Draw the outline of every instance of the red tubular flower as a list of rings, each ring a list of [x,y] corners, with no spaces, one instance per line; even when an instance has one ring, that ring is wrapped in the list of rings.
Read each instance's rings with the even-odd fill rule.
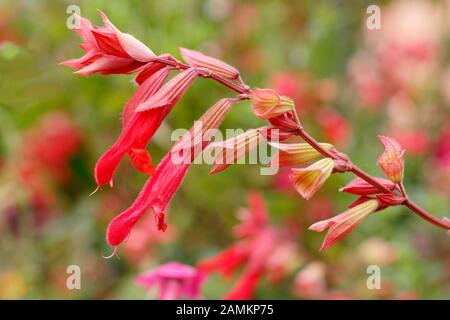
[[[253,294],[260,279],[262,274],[261,270],[250,270],[245,271],[237,283],[229,293],[224,296],[224,300],[249,300],[253,298]]]
[[[164,220],[164,211],[176,191],[181,184],[191,163],[195,158],[206,146],[209,142],[204,139],[198,140],[194,133],[194,126],[184,136],[180,138],[179,142],[185,143],[187,137],[191,137],[189,149],[183,148],[182,152],[183,161],[174,161],[173,156],[181,150],[177,142],[174,146],[171,151],[164,157],[156,168],[153,175],[144,186],[134,203],[111,222],[108,228],[107,235],[107,242],[112,246],[116,246],[124,241],[139,218],[150,208],[152,208],[158,225],[158,229],[164,231],[167,227]],[[213,106],[198,120],[202,122],[202,131],[201,133],[203,138],[209,129],[218,128],[226,114],[230,110],[232,103],[232,99],[222,99]],[[200,149],[195,144],[200,142],[201,144]],[[153,110],[164,110],[163,108]]]
[[[309,230],[320,232],[328,228],[330,228],[325,238],[320,250],[324,250],[328,248],[338,241],[345,237],[349,233],[365,218],[379,208],[379,204],[377,200],[371,199],[361,203],[334,217],[326,220],[320,221],[310,226]]]
[[[180,52],[184,60],[189,64],[196,67],[206,68],[215,74],[220,75],[227,79],[232,80],[238,79],[239,75],[239,71],[235,68],[224,62],[215,58],[210,57],[200,52],[184,48],[180,48]]]
[[[160,89],[162,83],[167,77],[169,69],[163,68],[145,81],[139,88],[135,95],[125,107],[123,120],[126,125],[121,134],[111,148],[104,153],[97,163],[95,169],[95,176],[98,187],[110,182],[120,160],[124,154],[129,153],[134,165],[142,172],[148,173],[148,163],[149,155],[141,156],[146,150],[137,153],[132,149],[143,150],[162,122],[178,101],[198,74],[197,70],[192,68],[186,70],[174,77]],[[132,112],[144,101],[152,100],[153,97],[157,96],[163,99],[165,98],[160,96],[170,90],[174,90],[179,94],[171,96],[171,100],[165,100],[167,104],[163,107],[149,110],[144,112]],[[130,119],[130,112],[132,115]]]
[[[230,246],[218,254],[210,258],[204,260],[199,263],[198,269],[204,272],[209,273],[215,271],[221,272],[224,277],[229,277],[233,275],[237,268],[239,268],[248,258],[248,250],[240,244]]]
[[[121,158],[128,152],[133,163],[139,170],[148,173],[147,168],[150,162],[143,160],[143,153],[146,152],[145,147],[167,114],[171,110],[157,110],[146,113],[134,113],[134,110],[138,104],[160,89],[162,85],[169,73],[169,68],[163,68],[157,72],[152,76],[145,80],[125,106],[122,117],[123,129],[120,135],[112,147],[105,152],[99,159],[96,164],[94,172],[97,185],[102,186],[110,182]],[[149,154],[147,159],[150,160]]]
[[[365,196],[379,193],[379,189],[374,186],[366,181],[358,177],[353,180],[344,187],[340,189],[340,191],[356,195]],[[391,181],[386,179],[375,177],[374,179],[391,191],[395,189],[397,185]]]
[[[252,150],[259,145],[263,137],[262,132],[267,131],[268,127],[262,127],[255,129],[250,129],[229,139],[212,143],[209,147],[215,149],[216,154],[210,174],[214,174],[223,171],[233,164],[237,162],[237,160],[243,157]]]
[[[100,11],[100,15],[104,23],[104,27],[93,27],[90,21],[82,17],[76,16],[80,27],[74,29],[85,42],[80,47],[85,51],[85,55],[80,58],[61,62],[61,64],[66,65],[78,71],[74,72],[81,75],[90,75],[94,73],[105,74],[123,74],[130,73],[138,69],[155,58],[155,54],[146,46],[138,40],[129,34],[123,33],[112,24],[104,13]]]
[[[234,234],[239,237],[251,236],[255,234],[263,228],[268,224],[268,214],[266,205],[260,193],[255,192],[251,192],[248,197],[249,206],[249,210],[242,210],[238,212],[238,216],[241,222],[239,225],[234,228]]]
[[[244,272],[239,275],[239,279],[230,292],[225,295],[224,299],[251,299],[258,283],[262,276],[266,276],[273,283],[285,277],[287,273],[297,267],[299,262],[299,249],[296,243],[290,236],[289,231],[284,228],[275,227],[269,224],[267,208],[261,195],[257,193],[251,193],[249,196],[249,208],[238,211],[238,217],[242,222],[234,229],[234,233],[238,241],[215,256],[202,261],[199,265],[199,269],[207,273],[217,271],[223,274],[224,277],[229,277],[241,266]]]

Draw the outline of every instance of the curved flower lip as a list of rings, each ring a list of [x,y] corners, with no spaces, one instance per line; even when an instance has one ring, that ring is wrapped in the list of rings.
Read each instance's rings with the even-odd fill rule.
[[[358,177],[353,180],[344,187],[339,190],[339,191],[357,195],[365,196],[379,193],[378,189],[364,180]],[[374,179],[385,187],[391,191],[397,188],[396,184],[389,180],[383,178],[375,177]]]
[[[206,147],[209,142],[201,143],[201,148],[193,148],[193,154],[183,154],[187,161],[175,162],[173,159],[173,153],[179,150],[179,146],[177,142],[173,148],[161,161],[155,169],[152,176],[149,178],[134,202],[131,206],[115,218],[112,221],[108,227],[107,234],[107,242],[112,246],[117,246],[126,239],[135,223],[147,210],[151,208],[157,220],[158,225],[158,229],[164,231],[167,226],[164,221],[165,216],[164,211],[182,182],[189,168],[191,163],[200,152]],[[218,128],[229,110],[231,105],[232,99],[221,99],[213,106],[206,111],[199,120],[203,122],[202,131],[202,136],[212,128]],[[197,142],[194,140],[197,136],[193,133],[196,127],[192,127],[184,136],[178,140],[185,142],[185,135],[192,139],[189,145],[193,145]],[[165,110],[160,108],[154,110]]]
[[[238,243],[230,246],[214,256],[203,260],[198,264],[198,268],[203,272],[209,273],[214,271],[218,271],[226,278],[231,277],[234,273],[241,265],[245,263],[248,258],[249,254],[249,250],[244,246],[240,244],[242,243]]]
[[[163,68],[145,80],[125,106],[122,117],[123,129],[120,135],[116,141],[99,159],[96,164],[94,172],[97,185],[102,186],[109,183],[112,179],[115,171],[122,157],[132,149],[144,149],[148,142],[159,127],[164,119],[170,111],[170,108],[157,109],[144,113],[136,113],[135,109],[138,104],[156,92],[160,88],[170,72],[169,68]],[[150,172],[146,165],[137,167],[140,171],[145,173]],[[133,161],[133,154],[130,155]]]
[[[232,80],[236,80],[239,76],[239,71],[235,68],[224,62],[220,60],[206,55],[202,53],[197,51],[184,48],[179,48],[181,54],[184,60],[189,64],[196,67],[205,68],[214,73],[222,76],[227,79]]]
[[[290,178],[294,183],[296,189],[304,199],[309,200],[321,187],[331,174],[334,167],[334,163],[333,159],[329,158],[324,159],[320,160],[309,166],[305,168],[295,168],[291,169],[291,173]]]
[[[378,163],[385,176],[395,183],[399,183],[403,180],[404,166],[404,154],[406,150],[396,141],[392,138],[380,135],[379,138],[383,145],[385,149],[378,159]]]
[[[320,221],[313,224],[308,229],[312,231],[321,232],[328,228],[329,228],[328,232],[324,240],[320,250],[325,250],[343,238],[355,228],[365,217],[378,210],[379,204],[377,200],[371,199],[359,204],[336,216],[329,219]]]
[[[258,269],[247,268],[247,269],[232,290],[224,296],[224,300],[250,300],[262,275],[262,271]]]
[[[285,144],[281,143],[269,142],[269,144],[275,148],[279,149],[280,151],[272,157],[271,166],[275,166],[280,167],[302,165],[314,160],[316,160],[322,157],[320,153],[307,143]],[[324,149],[330,150],[333,146],[327,143],[319,143]]]

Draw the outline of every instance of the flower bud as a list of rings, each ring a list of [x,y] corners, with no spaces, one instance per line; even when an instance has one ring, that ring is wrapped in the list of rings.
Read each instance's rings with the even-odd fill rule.
[[[380,141],[384,144],[385,150],[378,159],[378,163],[385,176],[395,183],[399,183],[403,180],[404,166],[404,155],[405,151],[399,143],[393,139],[385,136],[379,136]]]
[[[350,182],[344,187],[339,190],[342,192],[344,192],[357,195],[364,196],[375,194],[379,193],[379,189],[366,181],[358,177]],[[375,178],[375,180],[385,187],[391,191],[395,189],[395,184],[391,181],[386,179],[380,178]]]
[[[250,97],[254,104],[252,105],[254,113],[259,117],[263,119],[268,119],[276,117],[281,115],[289,111],[294,109],[295,105],[292,99],[284,96],[280,96],[277,92],[271,89],[260,89],[256,88],[256,89],[252,91]]]
[[[218,59],[210,57],[200,52],[184,48],[180,48],[181,55],[186,62],[192,66],[204,68],[208,69],[212,73],[220,75],[227,79],[232,80],[236,80],[239,76],[239,71],[235,68],[224,62]]]

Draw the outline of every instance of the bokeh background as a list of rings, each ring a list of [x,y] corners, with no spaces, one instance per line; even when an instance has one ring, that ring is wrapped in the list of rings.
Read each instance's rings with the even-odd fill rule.
[[[83,16],[100,25],[97,9],[103,10],[122,31],[131,33],[158,53],[169,52],[179,58],[178,47],[192,48],[220,58],[239,68],[245,81],[253,86],[270,87],[294,98],[303,123],[317,138],[331,142],[350,155],[357,164],[372,174],[381,175],[375,159],[382,150],[377,134],[389,135],[399,140],[407,150],[405,183],[412,198],[440,218],[450,212],[450,1],[251,1],[218,0],[154,1],[19,1],[1,0],[0,9],[0,298],[141,299],[152,296],[134,282],[136,274],[170,260],[195,265],[202,259],[213,256],[236,241],[231,230],[238,222],[235,213],[247,205],[247,194],[254,189],[260,192],[268,205],[271,223],[278,228],[288,225],[295,236],[296,252],[288,257],[284,276],[275,282],[264,276],[255,293],[255,298],[338,298],[399,299],[403,298],[450,299],[450,243],[447,234],[399,207],[374,214],[343,241],[323,253],[318,251],[323,235],[309,232],[305,229],[311,223],[343,211],[352,198],[336,191],[353,177],[349,175],[334,175],[316,197],[306,203],[292,188],[285,172],[272,176],[261,176],[258,165],[236,165],[219,174],[209,175],[209,165],[194,165],[169,207],[169,230],[163,234],[157,232],[150,214],[140,221],[127,243],[119,249],[120,259],[102,259],[111,252],[104,239],[107,223],[133,201],[147,178],[131,167],[128,158],[122,161],[113,189],[107,188],[88,198],[95,187],[92,172],[97,158],[111,145],[121,129],[120,114],[122,107],[135,90],[131,75],[80,77],[58,63],[81,55],[78,36],[66,27],[68,5],[77,4]],[[159,160],[171,146],[170,131],[177,128],[187,128],[213,103],[230,92],[211,81],[198,80],[191,88],[160,129],[150,145],[155,160]],[[223,128],[251,128],[262,124],[245,104],[229,113]],[[238,276],[225,280],[214,274],[204,284],[203,295],[207,298],[221,298],[235,282]],[[66,267],[79,264],[82,272],[82,290],[67,290]],[[372,264],[380,265],[382,272],[382,290],[368,290],[366,268]],[[368,4],[378,4],[381,8],[381,30],[367,30]]]

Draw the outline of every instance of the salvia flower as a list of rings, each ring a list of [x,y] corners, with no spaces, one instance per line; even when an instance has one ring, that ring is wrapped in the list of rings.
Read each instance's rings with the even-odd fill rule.
[[[373,199],[369,199],[332,218],[317,222],[310,226],[309,230],[320,232],[324,231],[327,228],[329,228],[328,232],[324,240],[320,250],[325,250],[343,238],[368,216],[379,209],[379,204],[377,200]]]
[[[175,300],[180,298],[201,299],[201,287],[205,278],[203,274],[195,268],[187,265],[175,262],[170,262],[138,275],[135,280],[137,284],[145,286],[149,290],[155,287],[159,289],[158,298],[161,300]]]
[[[187,63],[193,66],[207,69],[214,74],[220,75],[227,79],[232,80],[238,79],[239,75],[239,71],[235,68],[224,62],[215,58],[210,57],[200,52],[184,48],[180,48],[180,51],[183,58]]]
[[[259,282],[263,277],[267,277],[273,283],[285,277],[288,273],[297,268],[300,261],[299,248],[287,229],[274,226],[269,223],[267,208],[263,199],[259,193],[249,193],[249,208],[240,210],[237,215],[241,220],[241,224],[235,227],[234,234],[238,239],[235,243],[216,255],[200,262],[198,268],[202,271],[207,273],[218,271],[225,277],[230,278],[239,268],[243,269],[236,284],[232,288],[223,298],[228,299],[251,299]]]
[[[277,92],[271,89],[263,89],[255,88],[251,93],[250,98],[253,102],[252,107],[255,114],[259,117],[263,119],[268,119],[276,117],[294,109],[295,107],[293,100],[289,98],[284,96],[280,96]]]
[[[291,169],[291,173],[290,178],[294,183],[296,189],[302,197],[308,200],[318,191],[331,174],[334,167],[334,163],[333,159],[329,158],[325,158],[316,162],[309,166],[304,168],[295,168]]]
[[[266,126],[255,129],[250,129],[245,132],[223,141],[211,143],[208,149],[212,149],[216,150],[213,166],[209,174],[214,174],[224,170],[233,164],[234,164],[248,153],[259,145],[263,138],[262,132],[267,130]]]
[[[379,189],[374,186],[366,181],[358,177],[353,180],[344,187],[340,189],[340,191],[356,195],[364,196],[371,195],[379,193]],[[376,177],[375,180],[386,188],[391,191],[395,189],[396,185],[392,181],[385,179]]]
[[[94,73],[105,74],[117,74],[130,73],[135,71],[154,59],[155,55],[150,49],[141,42],[129,34],[123,33],[112,24],[104,13],[100,11],[100,15],[104,23],[104,27],[93,27],[90,21],[82,17],[77,16],[79,27],[74,29],[80,36],[84,42],[80,47],[85,51],[85,55],[80,58],[65,61],[61,63],[77,70],[75,73],[82,75],[90,75]]]
[[[272,158],[271,165],[280,167],[302,165],[314,160],[320,159],[321,154],[309,144],[305,143],[288,144],[269,142],[272,146],[280,150],[279,153],[275,154]],[[326,143],[319,144],[325,149],[331,149],[333,145]]]
[[[165,118],[169,113],[198,74],[196,69],[190,68],[178,74],[163,86],[162,85],[169,73],[169,69],[163,68],[147,79],[138,89],[125,108],[123,117],[125,126],[122,132],[112,147],[105,152],[98,160],[95,169],[95,176],[98,187],[110,182],[117,167],[122,157],[127,153],[131,152],[130,156],[134,164],[141,172],[148,173],[148,161],[150,157],[142,152],[139,154],[145,156],[139,158],[134,149],[144,149]],[[150,109],[144,112],[136,112],[136,108],[143,103],[150,100],[155,101],[161,101],[165,107]],[[167,96],[170,90],[177,91],[176,95]],[[161,100],[153,100],[156,95]]]
[[[383,173],[387,177],[392,181],[396,183],[400,183],[403,179],[404,167],[404,155],[405,151],[399,143],[393,139],[385,136],[379,136],[380,140],[384,146],[385,150],[378,159],[378,163]]]
[[[156,220],[158,229],[164,231],[166,230],[165,216],[164,212],[174,194],[181,184],[192,162],[195,158],[207,145],[210,141],[203,141],[200,148],[195,148],[195,143],[194,126],[178,141],[186,142],[186,135],[193,141],[189,145],[189,152],[183,152],[184,160],[180,162],[179,155],[180,148],[177,143],[161,161],[155,169],[153,174],[146,183],[133,204],[113,220],[110,224],[107,231],[107,242],[112,246],[117,246],[125,240],[133,227],[138,220],[148,209],[152,209]],[[198,120],[202,122],[202,133],[204,134],[211,129],[215,129],[219,127],[223,119],[232,106],[232,99],[225,98],[220,100],[213,106]],[[174,161],[174,154],[178,158]]]
[[[169,74],[169,69],[163,68],[148,78],[140,85],[135,93],[125,106],[122,115],[122,120],[123,128],[121,133],[114,144],[100,157],[96,164],[94,172],[96,182],[99,187],[111,182],[115,171],[122,157],[128,153],[133,163],[140,172],[150,173],[149,168],[151,164],[148,160],[143,162],[143,154],[148,152],[144,148],[167,114],[170,110],[162,110],[145,113],[135,113],[135,109],[140,102],[146,99],[160,89]],[[148,153],[147,160],[152,159]]]

